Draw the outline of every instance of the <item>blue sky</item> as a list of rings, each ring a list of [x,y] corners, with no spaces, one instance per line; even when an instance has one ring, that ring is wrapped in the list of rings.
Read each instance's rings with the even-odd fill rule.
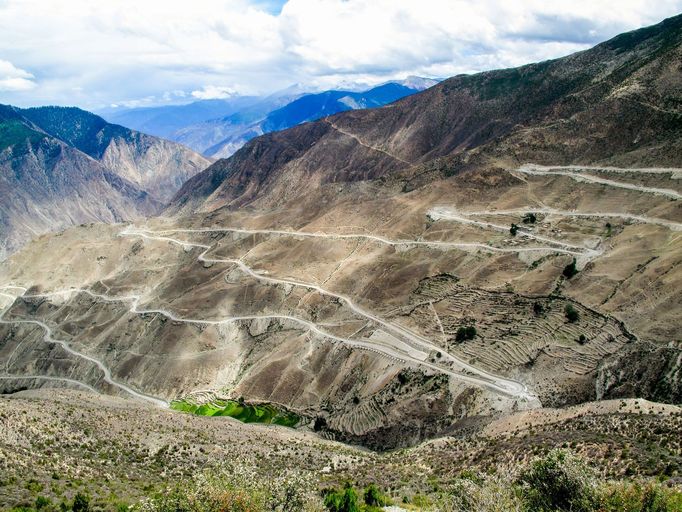
[[[345,84],[374,84],[411,75],[442,77],[516,65],[562,56],[591,46],[622,32],[655,23],[682,12],[682,0],[608,0],[513,0],[363,0],[115,0],[0,0],[0,102],[23,106],[49,104],[76,105],[90,109],[156,105],[244,94],[266,94],[298,82],[310,89],[323,89]]]

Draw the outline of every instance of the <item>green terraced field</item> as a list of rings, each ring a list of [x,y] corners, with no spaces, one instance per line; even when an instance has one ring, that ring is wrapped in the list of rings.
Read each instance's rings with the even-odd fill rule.
[[[171,409],[186,412],[203,416],[228,416],[239,420],[246,423],[260,423],[282,425],[282,426],[293,427],[299,423],[300,419],[297,415],[289,412],[283,411],[271,404],[267,404],[251,405],[232,400],[218,400],[200,405],[192,403],[186,400],[175,400],[171,402]]]

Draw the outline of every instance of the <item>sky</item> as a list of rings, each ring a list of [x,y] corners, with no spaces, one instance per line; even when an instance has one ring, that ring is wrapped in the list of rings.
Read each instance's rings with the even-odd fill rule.
[[[352,84],[375,84],[412,75],[443,78],[459,74],[513,66],[557,57],[588,48],[621,32],[652,24],[682,12],[682,0],[513,0],[191,0],[0,0],[0,102],[22,106],[54,104],[78,106],[93,110],[182,103],[240,95],[264,95],[297,83],[312,91]]]

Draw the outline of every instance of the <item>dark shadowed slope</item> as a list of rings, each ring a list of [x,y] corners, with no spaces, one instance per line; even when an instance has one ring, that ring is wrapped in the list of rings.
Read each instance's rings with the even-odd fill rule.
[[[275,205],[322,183],[373,179],[389,175],[407,189],[475,167],[509,166],[528,161],[547,164],[602,163],[676,165],[682,150],[682,15],[653,26],[624,34],[591,49],[559,59],[514,68],[451,78],[425,91],[379,109],[350,111],[251,141],[231,158],[219,161],[186,183],[171,203],[170,212],[213,209],[226,205],[240,206],[259,200]]]

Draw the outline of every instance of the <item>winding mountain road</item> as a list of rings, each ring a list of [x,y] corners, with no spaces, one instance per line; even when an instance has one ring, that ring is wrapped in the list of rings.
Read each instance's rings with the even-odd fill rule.
[[[355,313],[378,324],[389,333],[408,345],[418,349],[426,350],[426,354],[433,352],[441,352],[442,360],[446,360],[463,372],[458,372],[423,359],[416,358],[398,344],[389,347],[374,340],[370,341],[351,340],[326,333],[314,324],[297,318],[283,315],[273,315],[272,317],[286,318],[303,324],[320,335],[361,348],[378,351],[397,359],[451,375],[459,379],[486,387],[502,394],[528,401],[537,400],[522,383],[495,375],[478,368],[448,353],[425,338],[404,327],[386,321],[357,305],[349,297],[323,288],[315,284],[296,280],[270,277],[260,274],[249,267],[242,260],[227,258],[212,258],[207,256],[213,247],[206,245],[159,235],[152,231],[127,228],[119,234],[125,236],[136,236],[152,240],[165,241],[188,248],[194,247],[204,249],[197,259],[202,262],[235,264],[244,273],[263,282],[303,287],[336,299],[344,303]],[[260,317],[233,317],[218,321],[209,321],[180,318],[167,311],[161,310],[136,310],[137,313],[146,312],[163,314],[174,320],[198,323],[220,323],[242,319],[251,319]],[[174,230],[167,230],[159,233],[168,233]]]
[[[585,174],[583,170],[615,172],[620,173],[633,173],[633,172],[654,174],[673,173],[682,172],[682,169],[666,169],[662,168],[644,169],[634,169],[606,167],[598,168],[599,167],[566,166],[562,167],[556,166],[542,166],[534,164],[526,164],[512,171],[530,175],[543,175],[541,176],[554,175],[566,176],[576,181],[600,184],[613,187],[666,196],[676,200],[682,199],[682,194],[672,189],[667,189],[643,186],[625,182],[611,180],[589,174]]]
[[[50,381],[63,382],[82,387],[96,394],[101,394],[98,390],[91,386],[83,382],[72,379],[60,377],[56,377],[43,375],[0,375],[0,380],[20,380],[24,379],[33,380],[45,380]]]
[[[535,234],[518,225],[518,233],[526,237],[545,243],[552,244],[552,246],[543,249],[558,252],[562,252],[581,257],[589,261],[599,256],[603,253],[603,249],[592,249],[587,247],[569,244],[559,240],[548,237]],[[469,218],[470,212],[459,212],[447,207],[435,207],[430,210],[428,215],[435,220],[448,220],[464,224],[468,224],[495,230],[502,232],[509,233],[511,227],[484,221],[478,221]]]
[[[542,207],[537,207],[529,206],[522,209],[500,210],[489,210],[467,211],[464,215],[471,216],[517,215],[523,215],[529,212],[568,217],[583,218],[616,218],[646,224],[658,225],[669,228],[674,231],[682,231],[682,223],[660,218],[626,213],[590,212],[580,212],[572,210],[565,210]]]
[[[50,326],[38,320],[25,320],[19,319],[5,320],[4,317],[9,308],[6,308],[0,316],[0,324],[18,324],[35,325],[45,330],[44,341],[51,344],[56,344],[62,347],[68,353],[74,356],[88,361],[94,364],[102,372],[104,381],[113,386],[136,398],[150,402],[158,406],[167,407],[169,403],[158,398],[137,391],[124,384],[113,379],[110,370],[103,362],[96,358],[75,350],[66,341],[57,339],[53,337],[53,332]],[[25,298],[44,297],[41,295],[26,295]],[[67,292],[56,292],[58,293],[46,294],[45,297],[52,295],[62,294]],[[84,383],[79,383],[87,387],[88,385]],[[41,376],[44,378],[52,378],[47,376]]]

